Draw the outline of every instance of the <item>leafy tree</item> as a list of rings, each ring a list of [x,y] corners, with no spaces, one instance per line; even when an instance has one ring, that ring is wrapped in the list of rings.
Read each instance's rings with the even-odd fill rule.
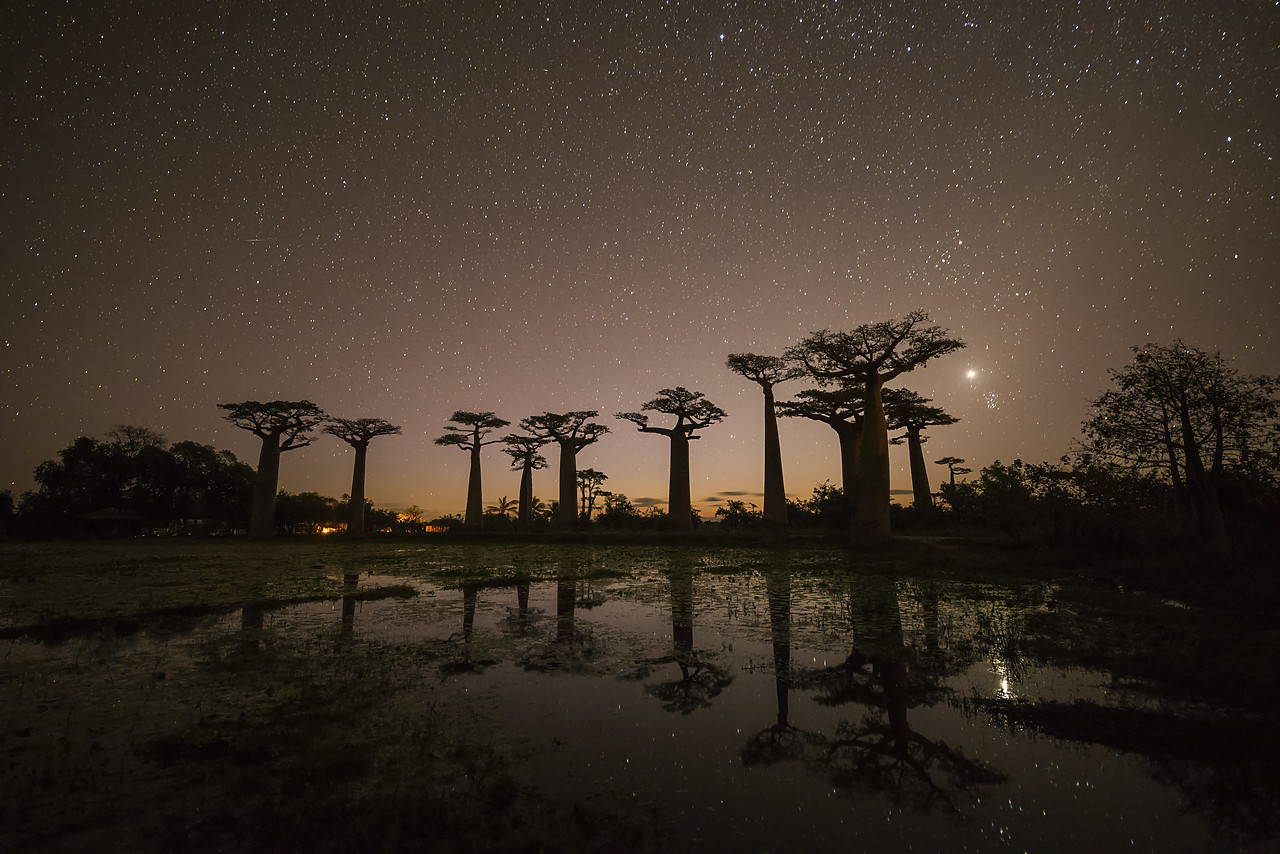
[[[811,527],[818,527],[836,530],[847,527],[852,513],[851,504],[841,488],[833,486],[828,480],[814,487],[813,494],[809,498],[791,502],[790,510],[793,523]]]
[[[841,458],[842,488],[847,492],[851,491],[856,477],[862,431],[863,393],[860,389],[846,384],[831,390],[809,389],[799,392],[795,400],[777,403],[778,414],[783,417],[802,417],[821,422],[833,428],[837,434]]]
[[[508,446],[502,449],[512,460],[511,469],[520,469],[522,473],[519,493],[517,525],[519,530],[524,531],[528,530],[534,519],[534,507],[532,474],[534,470],[545,468],[547,464],[546,458],[539,453],[539,449],[548,443],[550,439],[511,434],[504,437],[502,441]]]
[[[485,437],[494,429],[506,426],[511,422],[495,417],[494,412],[470,412],[458,410],[449,418],[452,423],[444,428],[449,432],[435,440],[435,444],[445,446],[456,446],[470,453],[470,470],[465,520],[466,528],[480,528],[483,524],[483,510],[480,455],[482,446],[498,443],[500,439],[485,441]]]
[[[24,494],[20,510],[20,523],[30,530],[57,533],[78,533],[83,516],[110,511],[151,528],[198,530],[210,526],[225,529],[246,525],[254,478],[252,469],[236,459],[232,453],[193,442],[180,442],[166,449],[164,437],[146,428],[120,425],[107,433],[107,442],[81,436],[59,453],[59,459],[42,462],[35,471],[37,490]]]
[[[722,519],[721,524],[729,528],[738,528],[751,527],[762,521],[764,517],[762,511],[754,504],[735,499],[727,501],[725,506],[717,508],[714,515]]]
[[[959,339],[949,338],[946,330],[930,324],[927,312],[915,311],[900,319],[862,325],[849,332],[818,331],[786,351],[785,358],[804,365],[808,373],[821,384],[847,382],[859,385],[863,393],[863,427],[858,466],[853,489],[854,510],[853,537],[857,544],[872,545],[887,541],[891,535],[889,510],[890,485],[887,423],[883,407],[882,390],[885,384],[935,358],[957,351],[965,346]]]
[[[953,488],[956,484],[956,476],[971,473],[972,469],[964,467],[960,465],[966,461],[962,458],[948,456],[934,462],[935,464],[946,465],[949,471],[950,483]]]
[[[627,529],[637,529],[643,527],[645,523],[645,517],[633,504],[625,494],[605,491],[600,493],[603,503],[603,509],[597,518],[597,522],[601,527],[618,530]]]
[[[1221,491],[1228,472],[1233,469],[1273,479],[1277,470],[1280,432],[1280,378],[1245,375],[1227,363],[1219,352],[1208,353],[1176,341],[1170,348],[1154,344],[1131,348],[1135,358],[1124,368],[1109,371],[1114,386],[1090,403],[1094,413],[1084,424],[1084,448],[1093,455],[1142,471],[1161,470],[1173,489],[1176,510],[1223,561],[1230,559],[1231,547],[1221,504]]]
[[[397,515],[397,520],[400,525],[404,526],[405,531],[412,533],[422,533],[427,523],[423,516],[423,509],[416,505],[411,505]]]
[[[492,514],[508,518],[517,513],[519,504],[517,500],[509,499],[505,496],[501,496],[496,503],[486,508],[486,512]]]
[[[598,415],[598,410],[585,411],[573,411],[561,414],[546,412],[540,415],[530,416],[521,421],[521,428],[534,437],[557,443],[560,449],[559,494],[557,520],[568,527],[577,524],[577,471],[576,454],[610,431],[606,425],[588,421]]]
[[[232,452],[185,440],[171,446],[168,452],[172,460],[169,470],[173,482],[170,497],[175,519],[207,522],[219,529],[231,529],[245,526],[251,517],[251,507],[255,476],[253,469],[236,458]]]
[[[280,454],[311,445],[309,433],[325,421],[326,415],[319,407],[309,401],[280,401],[260,402],[251,400],[238,403],[225,403],[216,405],[227,413],[223,418],[239,428],[251,432],[261,440],[261,445],[251,513],[249,535],[255,538],[266,538],[275,534],[275,515],[280,459]]]
[[[346,509],[346,503],[332,497],[311,491],[294,494],[281,490],[277,497],[276,521],[278,525],[284,528],[290,533],[312,535],[320,533],[325,529],[335,529],[340,526]]]
[[[774,391],[774,385],[803,375],[803,369],[789,364],[782,358],[751,353],[730,354],[725,362],[728,368],[760,386],[764,395],[764,504],[762,516],[767,525],[781,528],[787,525],[787,508]]]
[[[364,536],[366,532],[365,472],[368,445],[376,436],[401,434],[401,428],[382,419],[376,418],[349,419],[331,418],[323,428],[323,432],[335,436],[353,447],[355,454],[347,524],[347,533],[352,536]]]
[[[693,435],[698,431],[721,421],[728,413],[704,398],[704,394],[679,387],[672,389],[660,389],[657,397],[643,405],[641,412],[619,412],[616,417],[633,422],[641,432],[660,434],[668,437],[671,445],[670,460],[669,513],[670,525],[673,530],[689,530],[694,527],[690,488],[689,441],[700,437]],[[672,427],[651,427],[645,411],[653,411],[675,416],[677,421]]]
[[[149,428],[133,425],[118,424],[105,434],[111,446],[122,455],[131,457],[136,456],[148,448],[163,449],[167,444],[166,436]]]
[[[603,495],[603,482],[609,479],[607,475],[592,468],[577,471],[577,482],[579,494],[580,518],[584,524],[590,522],[593,514],[596,501]]]
[[[905,430],[905,434],[890,441],[896,445],[905,440],[908,444],[913,493],[913,506],[919,510],[932,510],[933,499],[922,447],[924,442],[923,431],[930,426],[941,426],[957,423],[959,419],[946,413],[939,407],[930,406],[931,401],[908,389],[887,389],[882,393],[889,428],[895,430]]]

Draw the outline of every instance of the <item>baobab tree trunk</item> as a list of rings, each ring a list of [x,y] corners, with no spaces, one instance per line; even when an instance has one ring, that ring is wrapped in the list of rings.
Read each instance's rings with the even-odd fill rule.
[[[518,520],[517,525],[519,530],[526,531],[531,528],[533,507],[532,462],[526,458],[523,466],[520,486],[519,499]]]
[[[913,493],[913,505],[918,510],[925,511],[932,510],[934,506],[922,447],[922,443],[919,428],[908,428],[907,433]]]
[[[560,472],[558,522],[569,527],[575,527],[578,521],[576,450],[571,443],[559,442],[560,450]]]
[[[1200,534],[1209,545],[1218,559],[1229,564],[1232,558],[1229,537],[1227,532],[1218,494],[1216,478],[1206,471],[1199,450],[1187,403],[1184,398],[1179,413],[1185,454],[1184,467],[1188,489],[1192,499]]]
[[[365,535],[365,482],[367,445],[355,444],[355,457],[349,507],[347,534],[352,537],[361,537]]]
[[[671,530],[686,531],[693,529],[690,486],[689,437],[682,433],[672,433],[671,440],[669,498],[669,526]]]
[[[252,502],[249,536],[255,539],[272,538],[275,534],[275,516],[280,458],[280,434],[263,435]]]
[[[878,376],[867,380],[864,402],[863,430],[853,495],[854,513],[852,536],[854,543],[861,546],[873,546],[885,543],[891,538],[889,509],[890,481],[887,425],[882,402],[882,383]]]
[[[483,510],[480,455],[481,447],[478,437],[470,449],[470,469],[467,504],[464,521],[465,527],[473,529],[481,528],[483,524]]]
[[[763,517],[767,532],[772,528],[772,535],[779,535],[788,523],[780,442],[773,389],[765,385],[764,392],[765,405],[764,416],[764,480]]]
[[[862,434],[861,425],[848,422],[841,422],[837,425],[833,425],[837,431],[841,458],[842,488],[846,498],[852,496],[858,467]]]

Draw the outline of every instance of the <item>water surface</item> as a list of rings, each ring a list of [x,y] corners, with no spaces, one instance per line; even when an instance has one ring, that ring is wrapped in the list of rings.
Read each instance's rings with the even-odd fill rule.
[[[433,838],[462,850],[1232,851],[1269,849],[1275,842],[1274,736],[1255,738],[1267,719],[1170,684],[1142,669],[1144,633],[1116,624],[1115,610],[1089,614],[1056,583],[987,584],[815,568],[777,557],[747,562],[656,550],[594,579],[575,563],[559,578],[522,581],[509,568],[491,583],[451,582],[447,562],[425,556],[386,567],[333,566],[346,597],[280,608],[249,608],[157,621],[132,634],[99,630],[54,643],[21,637],[1,642],[6,823],[12,848],[368,850],[414,848]],[[1175,603],[1140,601],[1132,613],[1162,631],[1188,609]],[[354,594],[405,585],[417,595],[359,600]],[[1125,641],[1098,646],[1098,635]]]

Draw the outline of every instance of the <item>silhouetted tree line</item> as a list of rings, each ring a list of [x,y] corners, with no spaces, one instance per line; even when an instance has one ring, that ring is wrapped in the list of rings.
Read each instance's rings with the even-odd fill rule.
[[[82,436],[60,451],[57,459],[43,462],[35,470],[36,489],[22,495],[14,528],[23,533],[67,535],[110,535],[162,529],[191,533],[213,533],[230,531],[247,526],[255,471],[228,452],[187,440],[170,445],[161,434],[143,427],[119,425],[100,440]]]
[[[792,528],[844,528],[858,545],[886,542],[894,520],[946,520],[996,528],[1019,540],[1083,538],[1119,548],[1184,531],[1229,561],[1234,529],[1276,525],[1278,448],[1277,378],[1242,375],[1221,357],[1183,345],[1135,347],[1133,363],[1111,373],[1114,387],[1093,401],[1080,447],[1060,464],[991,464],[973,481],[956,480],[972,471],[951,455],[936,461],[948,469],[936,509],[923,449],[926,429],[959,421],[910,389],[887,387],[902,375],[966,346],[918,311],[899,319],[810,334],[779,356],[730,353],[725,367],[760,386],[764,397],[763,508],[734,500],[715,512],[723,525],[759,528],[773,538]],[[365,459],[371,439],[402,430],[380,418],[334,419],[306,400],[218,404],[228,422],[257,436],[262,442],[255,476],[228,453],[187,442],[172,447],[145,428],[117,428],[104,443],[84,437],[36,470],[40,489],[23,497],[19,514],[32,529],[61,531],[135,524],[140,520],[166,527],[237,528],[244,520],[246,483],[251,490],[247,524],[251,537],[332,525],[359,536],[369,529],[373,510],[364,498]],[[533,415],[519,421],[523,433],[493,434],[511,423],[487,411],[455,411],[436,443],[461,448],[471,458],[466,511],[462,518],[445,517],[436,527],[528,530],[539,524],[631,530],[660,526],[685,532],[700,522],[690,495],[690,444],[728,415],[700,392],[680,386],[662,389],[639,409],[614,416],[670,441],[668,509],[638,511],[625,496],[604,490],[605,473],[578,468],[578,454],[610,432],[595,409]],[[282,514],[278,478],[281,455],[310,444],[317,430],[346,441],[355,451],[351,494],[320,513],[320,496],[313,498],[305,520],[297,519],[298,496]],[[841,462],[841,485],[823,484],[805,501],[786,500],[777,417],[801,417],[826,423],[836,432]],[[482,448],[499,443],[521,475],[519,498],[485,512],[482,501]],[[908,446],[913,499],[908,515],[889,500],[889,445]],[[533,494],[533,472],[549,464],[539,450],[554,443],[559,448],[559,499],[544,507]],[[815,384],[786,401],[775,401],[775,385],[803,378]],[[667,424],[653,424],[651,413],[667,417]]]

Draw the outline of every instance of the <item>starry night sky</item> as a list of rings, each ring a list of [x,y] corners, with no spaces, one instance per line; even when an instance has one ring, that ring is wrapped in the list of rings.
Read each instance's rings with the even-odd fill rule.
[[[367,493],[378,505],[460,513],[465,502],[467,455],[432,443],[454,409],[491,410],[513,422],[544,410],[598,409],[613,432],[578,456],[635,501],[666,498],[667,442],[611,417],[676,384],[703,391],[731,416],[693,446],[693,499],[761,490],[761,392],[723,366],[729,352],[776,354],[817,328],[845,329],[923,309],[969,346],[895,382],[933,399],[962,422],[932,431],[926,457],[963,456],[975,469],[996,459],[1052,460],[1071,449],[1087,407],[1135,344],[1175,340],[1226,353],[1247,373],[1279,372],[1280,3],[1272,2],[782,2],[64,3],[9,3],[0,43],[3,72],[3,280],[0,487],[30,489],[32,468],[75,439],[128,422],[229,449],[255,464],[258,440],[220,420],[216,402],[307,398],[342,418],[386,417],[405,431],[372,443]],[[834,431],[823,425],[789,418],[781,426],[788,492],[802,496],[839,473]],[[350,488],[351,449],[325,436],[283,459],[281,487],[339,495]],[[486,449],[484,501],[519,492],[505,455]],[[536,480],[536,494],[555,498],[554,452]],[[909,487],[905,446],[893,450],[895,488]],[[801,380],[778,387],[779,400],[805,387]]]

